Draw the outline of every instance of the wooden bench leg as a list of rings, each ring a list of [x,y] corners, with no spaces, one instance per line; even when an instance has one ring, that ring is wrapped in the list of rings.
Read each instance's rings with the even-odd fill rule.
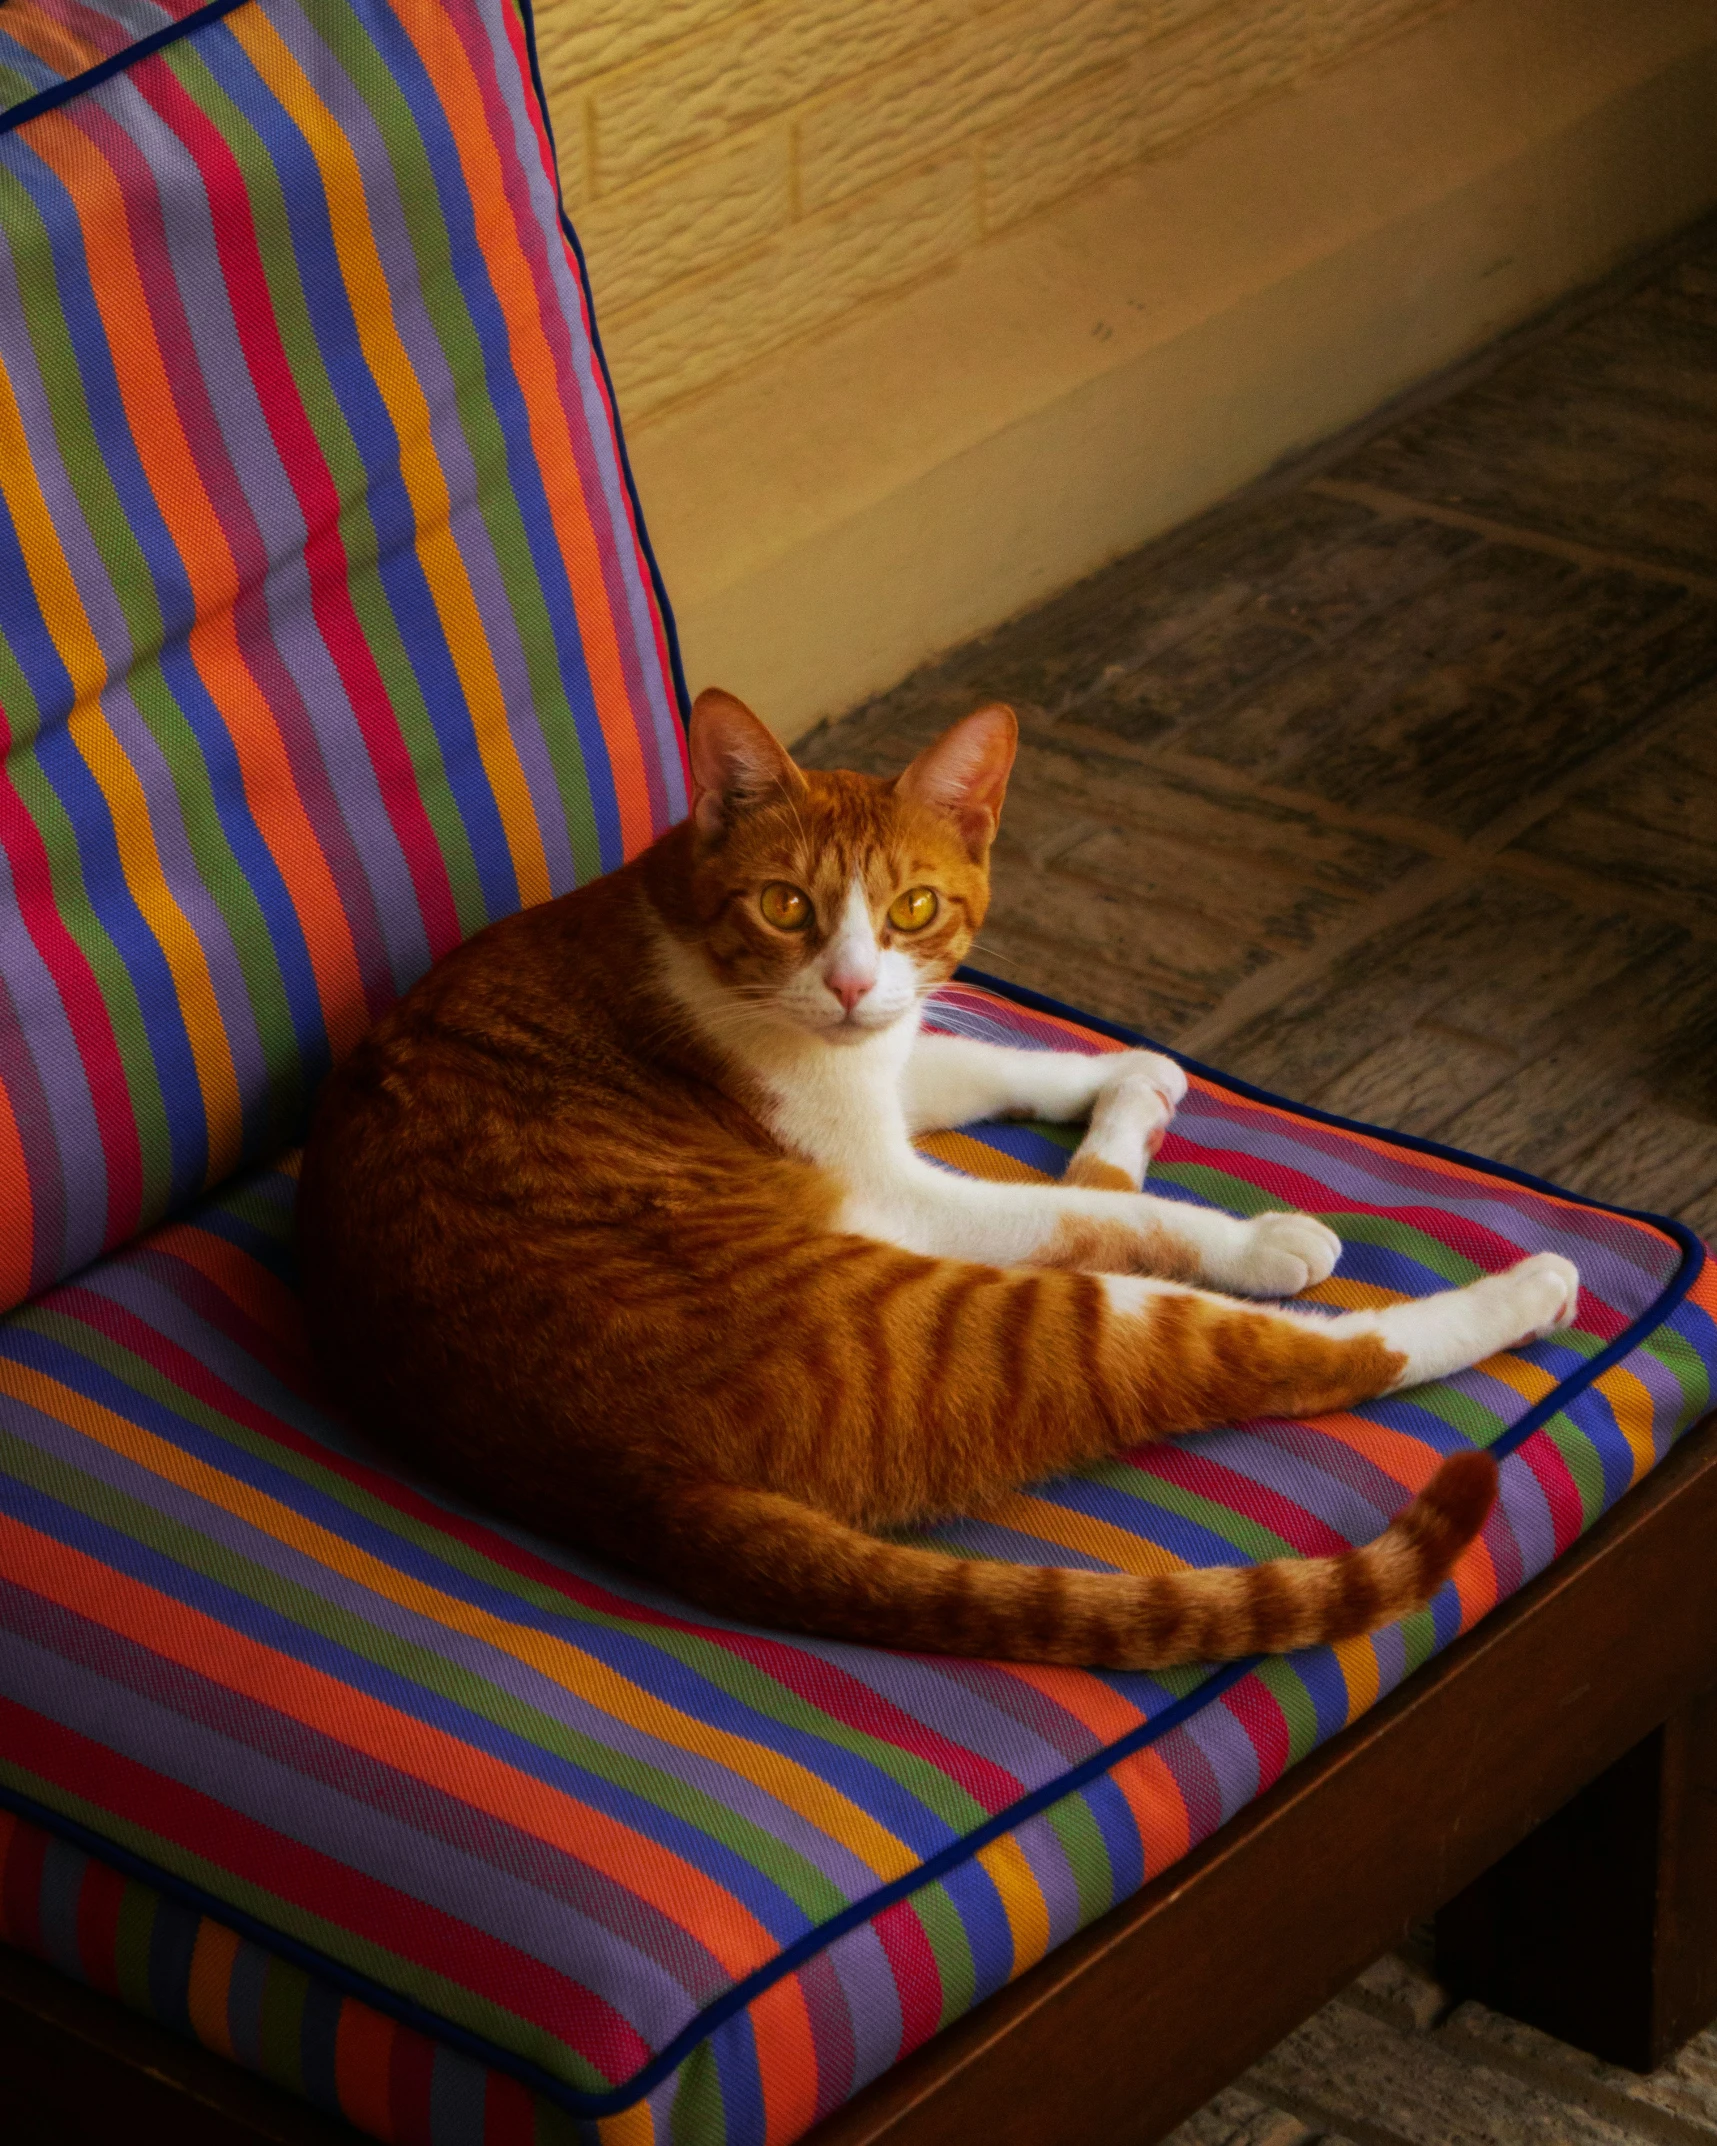
[[[1717,2015],[1717,1695],[1715,1690],[1687,1705],[1602,1774],[1445,1907],[1436,1920],[1439,1977],[1460,1997],[1471,1997],[1606,2060],[1639,2072],[1651,2071]]]

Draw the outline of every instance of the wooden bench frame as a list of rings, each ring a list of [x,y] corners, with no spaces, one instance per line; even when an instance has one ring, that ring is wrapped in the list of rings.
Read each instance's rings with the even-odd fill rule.
[[[1717,1700],[1704,1697],[1717,1685],[1717,1417],[1709,1418],[1575,1550],[1168,1872],[860,2094],[814,2134],[814,2146],[1037,2146],[1156,2141],[1428,1914],[1441,1907],[1439,1952],[1458,1986],[1637,2069],[1649,2069],[1717,2013]],[[0,2129],[16,2146],[354,2146],[358,2133],[20,1955],[0,1952]]]

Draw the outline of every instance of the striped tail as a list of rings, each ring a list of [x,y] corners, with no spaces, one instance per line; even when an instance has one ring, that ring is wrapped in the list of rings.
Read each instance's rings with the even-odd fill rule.
[[[1488,1455],[1474,1450],[1451,1457],[1379,1538],[1344,1555],[1142,1577],[971,1560],[885,1542],[786,1496],[738,1486],[705,1483],[674,1499],[659,1577],[717,1612],[819,1636],[912,1651],[1119,1669],[1149,1669],[1289,1650],[1361,1636],[1427,1603],[1481,1529],[1496,1495],[1497,1469]]]

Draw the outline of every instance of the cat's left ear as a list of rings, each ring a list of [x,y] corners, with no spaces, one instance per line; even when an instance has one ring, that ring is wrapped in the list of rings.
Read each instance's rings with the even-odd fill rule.
[[[807,788],[805,778],[777,739],[744,703],[718,687],[701,691],[693,705],[689,734],[689,752],[695,792],[692,816],[701,835],[717,837],[741,814],[776,795],[797,795]]]
[[[896,794],[955,820],[973,858],[981,857],[994,837],[1018,743],[1018,723],[1011,707],[995,704],[983,707],[954,725],[910,764],[897,780]]]

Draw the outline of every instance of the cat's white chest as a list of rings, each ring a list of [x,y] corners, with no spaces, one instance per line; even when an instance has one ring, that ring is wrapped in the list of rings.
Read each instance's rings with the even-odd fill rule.
[[[749,1069],[766,1095],[765,1121],[771,1134],[789,1151],[840,1173],[856,1191],[896,1172],[911,1153],[902,1099],[902,1078],[918,1024],[915,1014],[855,1044],[834,1045],[813,1037],[791,1039],[775,1051],[759,1050]]]
[[[662,978],[671,996],[701,1034],[744,1072],[766,1129],[787,1151],[840,1173],[855,1192],[875,1188],[914,1164],[902,1093],[906,1066],[920,1027],[920,1009],[915,1002],[890,1025],[837,1043],[782,1022],[761,1025],[735,1017],[734,1004],[691,951],[664,937],[658,948]]]

